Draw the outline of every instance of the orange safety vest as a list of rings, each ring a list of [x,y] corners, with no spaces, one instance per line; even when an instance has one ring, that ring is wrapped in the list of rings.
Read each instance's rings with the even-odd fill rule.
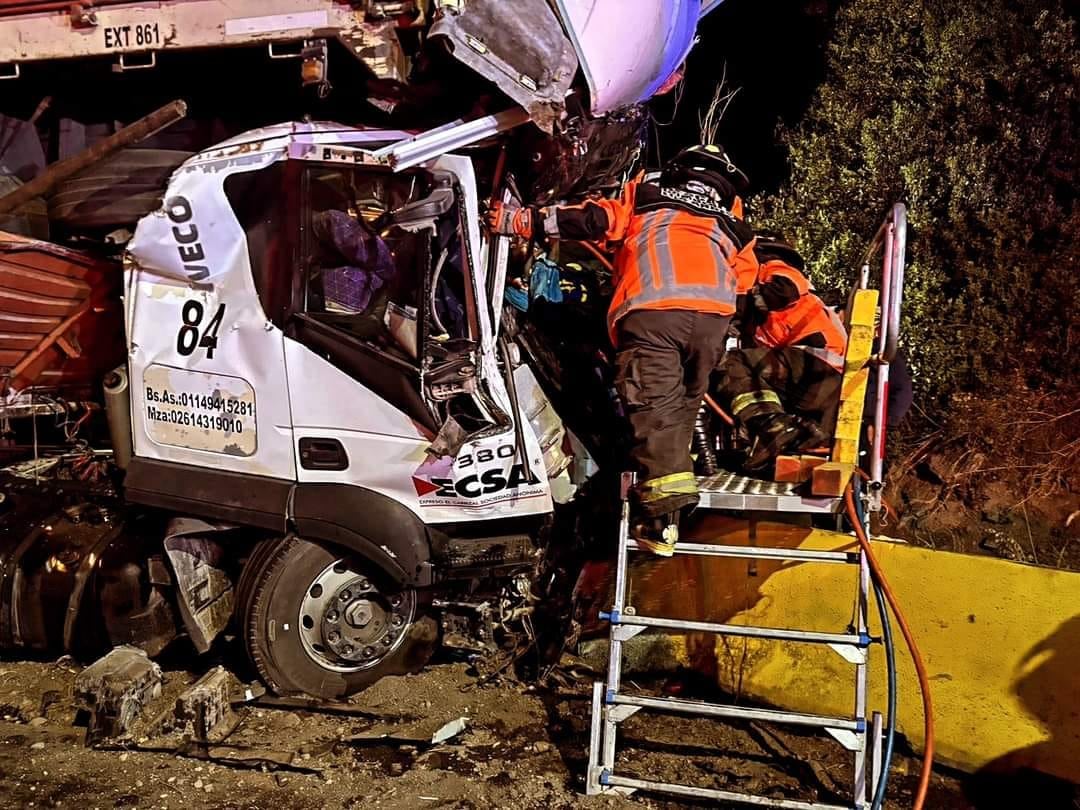
[[[779,260],[772,260],[762,263],[758,281],[764,283],[776,275],[784,276],[794,282],[801,296],[786,308],[770,312],[763,323],[756,329],[754,339],[758,345],[773,348],[797,346],[807,353],[817,357],[839,372],[843,372],[847,342],[847,333],[842,321],[837,313],[812,292],[809,280],[796,269]],[[816,347],[799,344],[815,334],[820,334],[824,339],[825,347]]]
[[[702,195],[633,182],[625,185],[621,200],[590,200],[585,205],[598,205],[606,210],[608,221],[607,240],[622,242],[614,257],[614,292],[608,314],[609,333],[615,343],[617,321],[634,310],[687,310],[725,315],[734,314],[738,281],[735,266],[738,256],[753,256],[749,237],[744,237],[745,227],[729,212]]]

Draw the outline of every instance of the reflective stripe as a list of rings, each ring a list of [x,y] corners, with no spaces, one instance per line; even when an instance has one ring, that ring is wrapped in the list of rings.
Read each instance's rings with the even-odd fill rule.
[[[719,247],[722,252],[718,257],[718,266],[722,266],[728,263],[728,257],[737,252],[737,248],[719,223],[714,222],[712,234],[716,237],[714,241],[719,243]]]
[[[683,285],[673,290],[657,290],[647,291],[626,300],[614,311],[609,314],[609,321],[612,325],[629,312],[635,309],[648,308],[648,304],[670,300],[674,298],[706,301],[723,302],[727,298],[717,294],[725,292],[717,288],[703,285]]]
[[[674,494],[697,494],[698,490],[696,478],[692,472],[680,472],[654,478],[638,484],[639,500],[643,503],[660,500]]]
[[[777,393],[770,390],[763,391],[754,391],[738,395],[732,400],[731,407],[732,415],[737,415],[748,407],[755,404],[770,403],[774,403],[782,408],[782,403]]]
[[[662,284],[667,290],[669,296],[673,294],[678,285],[675,270],[673,254],[670,241],[670,228],[677,215],[675,210],[668,209],[661,213],[655,226],[653,226],[651,241],[655,244],[658,267]]]
[[[840,355],[825,348],[821,348],[802,346],[797,346],[804,352],[817,358],[825,363],[838,372],[843,372],[845,364],[845,358]]]
[[[666,209],[642,215],[643,223],[640,237],[635,252],[634,259],[637,267],[643,293],[647,295],[649,288],[655,291],[674,285],[674,269],[670,246],[665,237],[676,212]],[[652,270],[654,264],[650,251],[655,244],[662,285],[657,288]]]
[[[664,308],[664,304],[675,301],[685,302],[680,308],[727,314],[735,310],[737,282],[735,272],[728,259],[735,249],[732,240],[715,220],[711,223],[709,235],[705,237],[716,272],[716,282],[712,284],[681,284],[678,279],[677,260],[674,254],[671,235],[677,217],[686,213],[670,208],[665,208],[636,214],[641,223],[640,232],[633,245],[633,263],[640,290],[627,296],[608,314],[609,328],[613,331],[616,323],[629,312],[638,309]],[[703,302],[700,307],[689,302]]]

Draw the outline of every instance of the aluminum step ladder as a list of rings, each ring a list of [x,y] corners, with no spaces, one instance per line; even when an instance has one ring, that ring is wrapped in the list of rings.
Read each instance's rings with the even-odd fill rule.
[[[830,633],[681,620],[639,615],[628,602],[629,554],[640,549],[630,535],[629,492],[636,480],[632,473],[622,474],[622,499],[614,599],[610,611],[602,612],[599,617],[610,622],[610,646],[607,679],[593,683],[588,770],[586,776],[586,794],[593,795],[610,792],[629,793],[640,790],[690,798],[796,810],[861,810],[869,806],[882,772],[882,714],[867,715],[868,652],[873,640],[868,631],[869,566],[862,552],[806,550],[716,545],[680,542],[676,547],[676,555],[785,560],[798,562],[857,566],[859,571],[853,626],[845,632]],[[654,781],[621,773],[616,768],[616,747],[619,724],[642,709],[680,715],[765,722],[823,729],[854,756],[854,785],[850,804],[832,804],[745,794],[725,790]],[[801,643],[827,645],[854,667],[854,709],[852,717],[832,717],[673,698],[637,695],[624,691],[622,681],[622,644],[649,628],[670,632],[702,632],[728,636]],[[796,511],[789,502],[774,511]],[[805,511],[818,512],[821,504],[811,503]],[[767,497],[791,497],[781,492],[769,492]]]

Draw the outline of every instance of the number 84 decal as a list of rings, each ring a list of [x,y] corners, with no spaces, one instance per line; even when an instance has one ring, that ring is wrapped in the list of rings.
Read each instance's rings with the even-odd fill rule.
[[[198,348],[206,349],[206,359],[213,359],[218,343],[218,331],[223,319],[226,307],[224,303],[220,304],[204,329],[200,332],[205,314],[205,309],[202,303],[196,300],[188,300],[183,305],[181,315],[182,322],[177,335],[176,351],[182,356],[190,356]]]

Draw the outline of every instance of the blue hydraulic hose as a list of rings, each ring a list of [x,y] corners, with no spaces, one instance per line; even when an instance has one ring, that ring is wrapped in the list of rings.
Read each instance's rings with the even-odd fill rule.
[[[897,707],[897,680],[894,644],[891,623],[885,597],[880,584],[875,577],[873,581],[874,593],[881,621],[887,668],[888,702],[885,724],[886,736],[882,772],[869,810],[880,810],[884,803],[889,773],[894,752],[895,734],[895,722]],[[865,526],[865,518],[862,501],[859,495],[859,486],[856,482],[853,500],[858,518]]]

